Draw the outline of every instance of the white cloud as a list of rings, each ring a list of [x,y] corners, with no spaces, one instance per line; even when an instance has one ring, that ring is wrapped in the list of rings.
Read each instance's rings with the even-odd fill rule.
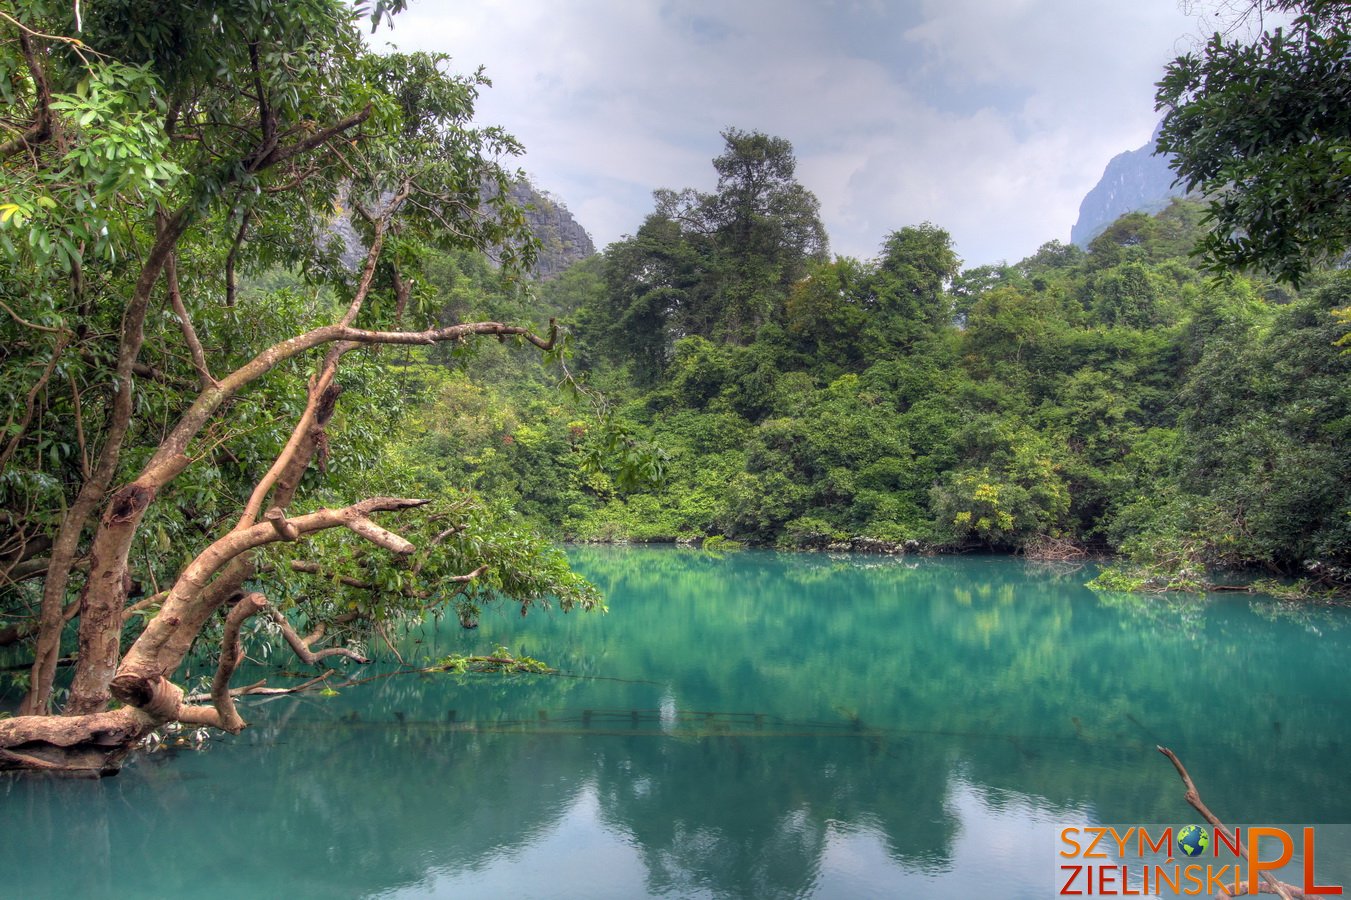
[[[968,265],[1023,257],[1049,238],[1067,239],[1079,203],[1114,154],[1143,144],[1153,128],[1152,85],[1192,24],[1172,0],[920,0],[905,4],[850,0],[705,0],[658,2],[460,0],[454,4],[416,3],[384,37],[407,49],[444,50],[466,71],[483,62],[495,84],[479,101],[480,120],[504,125],[527,145],[525,165],[539,183],[564,201],[601,246],[637,229],[650,209],[652,188],[712,187],[722,128],[760,129],[792,140],[798,152],[800,180],[818,195],[835,252],[871,257],[888,231],[927,219],[949,230]]]

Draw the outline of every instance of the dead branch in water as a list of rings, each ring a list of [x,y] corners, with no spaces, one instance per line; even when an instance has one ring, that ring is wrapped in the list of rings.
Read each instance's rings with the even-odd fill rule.
[[[1178,773],[1185,787],[1184,799],[1195,809],[1221,834],[1223,834],[1229,846],[1237,847],[1240,857],[1250,865],[1247,855],[1233,834],[1211,810],[1204,804],[1194,783],[1181,761],[1171,749],[1158,745],[1157,750],[1170,760]],[[1297,887],[1278,881],[1266,871],[1260,873],[1262,878],[1266,883],[1259,892],[1264,893],[1274,893],[1287,900],[1302,900],[1305,896]],[[1246,889],[1239,892],[1246,893]]]
[[[1071,539],[1046,535],[1038,535],[1027,542],[1024,546],[1022,552],[1025,557],[1032,560],[1054,562],[1085,561],[1089,556],[1088,551]]]

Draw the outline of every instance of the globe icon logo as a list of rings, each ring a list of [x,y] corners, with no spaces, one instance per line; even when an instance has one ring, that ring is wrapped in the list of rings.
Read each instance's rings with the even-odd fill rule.
[[[1178,832],[1177,841],[1178,846],[1187,857],[1194,857],[1200,855],[1205,851],[1209,843],[1209,834],[1205,828],[1193,824],[1184,827]]]

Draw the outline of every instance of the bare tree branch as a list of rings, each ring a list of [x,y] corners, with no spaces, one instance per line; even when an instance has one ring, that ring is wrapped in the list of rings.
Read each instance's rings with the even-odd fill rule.
[[[0,300],[0,308],[10,315],[15,321],[24,327],[34,330],[55,334],[61,334],[67,332],[64,328],[45,326],[35,323],[26,320],[20,316],[9,306]]]
[[[394,214],[412,190],[411,181],[405,180],[396,194],[372,220],[374,227],[374,235],[367,256],[359,283],[347,310],[340,322],[344,326],[351,325],[356,319],[370,291],[379,257],[382,251],[384,238]]]
[[[310,166],[303,169],[297,170],[291,180],[283,183],[265,187],[264,192],[269,194],[284,193],[295,189],[319,171],[319,166]]]
[[[298,529],[287,520],[284,511],[279,507],[272,507],[265,515],[265,520],[271,524],[282,540],[293,542],[298,540],[300,536]]]
[[[257,40],[250,42],[248,46],[250,62],[256,94],[255,99],[258,105],[259,125],[263,140],[256,153],[259,158],[264,158],[276,148],[278,141],[276,118],[271,108],[263,82]]]
[[[235,306],[237,289],[236,272],[237,257],[245,239],[250,219],[250,210],[246,208],[241,210],[239,227],[225,260],[225,279],[226,295],[225,306],[231,308]]]
[[[467,525],[460,524],[446,529],[437,534],[432,541],[433,544],[439,544],[448,538],[457,534],[461,533],[467,529]]]
[[[28,393],[23,414],[11,439],[0,455],[0,471],[3,471],[19,446],[36,409],[37,397],[46,387],[65,349],[74,335],[66,331],[58,337],[50,359],[43,372]],[[12,419],[8,424],[12,430],[15,424]]]
[[[373,113],[373,106],[368,104],[363,110],[326,128],[319,130],[305,139],[290,145],[280,146],[248,162],[246,166],[249,172],[258,172],[321,146],[333,138],[362,124]]]
[[[113,711],[75,718],[39,717],[18,717],[0,720],[0,747],[12,747],[22,743],[29,746],[41,743],[57,748],[69,748],[92,741],[104,747],[125,746],[147,733],[158,723],[137,708],[124,707]],[[38,751],[32,750],[22,754],[26,759],[36,757]],[[43,767],[69,770],[69,763]],[[13,767],[4,765],[4,758],[0,755],[0,770]]]
[[[185,567],[157,613],[128,650],[110,686],[113,695],[125,703],[141,706],[154,700],[157,680],[177,669],[190,648],[194,638],[211,615],[227,598],[207,590],[212,577],[234,559],[251,550],[283,539],[271,523],[265,522],[243,528],[236,528],[210,545]],[[367,521],[370,514],[381,511],[393,511],[425,505],[430,501],[404,498],[376,497],[337,510],[323,509],[287,520],[303,535],[337,527],[351,527],[350,523],[358,519]]]
[[[135,603],[128,606],[123,610],[122,617],[122,621],[124,624],[138,613],[158,603],[161,603],[168,595],[168,591],[159,591],[141,599]],[[74,604],[78,607],[78,603]]]
[[[1156,749],[1170,760],[1182,780],[1185,790],[1184,799],[1195,809],[1219,832],[1224,835],[1228,846],[1236,846],[1240,855],[1246,862],[1250,862],[1240,843],[1235,838],[1233,834],[1202,801],[1195,785],[1181,761],[1171,749],[1159,745]],[[1274,892],[1286,900],[1295,900],[1290,891],[1288,885],[1278,881],[1264,870],[1260,874]]]
[[[310,649],[310,643],[318,637],[311,636],[309,640],[301,638],[290,624],[285,615],[274,607],[269,606],[268,613],[270,617],[279,628],[285,640],[299,658],[308,665],[315,665],[321,660],[336,656],[342,656],[363,664],[371,661],[346,648],[334,647],[315,652]],[[315,634],[323,635],[321,630]]]
[[[171,253],[166,261],[165,274],[170,302],[176,316],[179,320],[184,339],[189,349],[194,368],[198,374],[203,389],[215,386],[216,382],[207,365],[204,351],[182,298],[177,271],[177,253]]]
[[[269,688],[265,679],[250,685],[229,690],[231,697],[236,698],[244,696],[276,696],[303,692],[326,681],[330,677],[339,671],[335,669],[327,669],[324,673],[295,686],[287,688]],[[200,702],[211,698],[210,692],[190,695],[186,698],[188,702]]]
[[[361,516],[356,516],[345,520],[341,523],[350,530],[369,541],[387,549],[396,554],[405,555],[410,554],[416,550],[415,545],[398,535],[380,526],[368,518]]]
[[[332,577],[318,563],[302,560],[291,560],[289,564],[293,571],[327,577]],[[336,581],[345,586],[361,590],[373,590],[375,585],[350,576],[337,576]],[[322,636],[324,630],[320,629],[315,635],[305,640],[310,643]]]
[[[232,608],[227,616],[221,646],[221,654],[211,688],[213,704],[220,719],[222,729],[232,734],[238,734],[246,725],[236,710],[229,687],[230,680],[243,657],[243,650],[239,640],[240,627],[246,620],[267,607],[266,597],[256,591],[245,596]]]
[[[466,583],[474,580],[486,573],[489,567],[485,564],[468,573],[463,575],[448,577],[442,580],[446,583]]]
[[[73,419],[80,456],[81,475],[86,480],[91,477],[92,472],[90,465],[87,440],[85,434],[83,420],[83,404],[80,391],[73,372],[67,372],[67,381],[72,393],[73,413]]]

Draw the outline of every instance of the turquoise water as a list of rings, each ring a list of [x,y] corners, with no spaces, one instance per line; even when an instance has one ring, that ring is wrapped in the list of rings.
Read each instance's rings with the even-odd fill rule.
[[[1170,745],[1188,765],[1209,807],[1233,823],[1351,823],[1347,768],[1351,718],[1345,674],[1351,651],[1351,615],[1343,609],[1300,609],[1243,596],[1184,598],[1099,596],[1081,587],[1092,571],[1040,567],[1005,558],[878,559],[742,552],[722,558],[675,548],[575,548],[570,555],[609,597],[609,615],[486,613],[477,632],[428,623],[399,645],[410,662],[504,645],[552,663],[563,676],[397,675],[338,693],[246,701],[244,735],[212,741],[205,752],[161,752],[136,758],[119,776],[99,781],[0,780],[0,896],[27,897],[816,897],[1050,897],[1055,893],[1057,824],[1193,822],[1176,775],[1154,746]],[[1320,881],[1351,884],[1351,854],[1335,840],[1318,851]]]

